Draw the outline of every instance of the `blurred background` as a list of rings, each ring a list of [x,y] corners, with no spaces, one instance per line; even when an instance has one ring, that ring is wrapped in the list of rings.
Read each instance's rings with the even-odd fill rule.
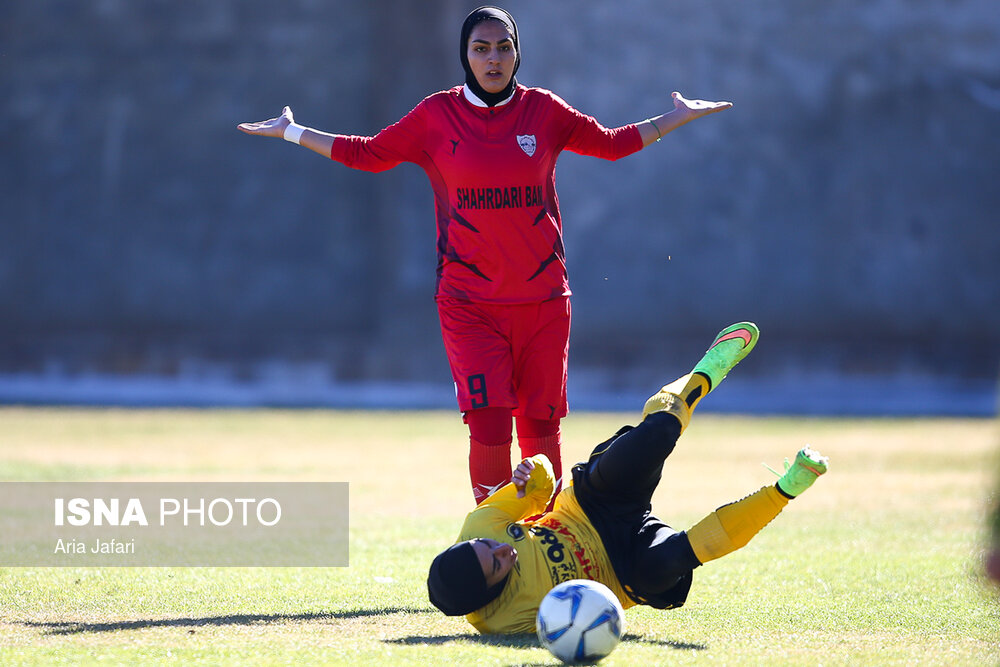
[[[636,121],[671,109],[670,93],[735,103],[734,109],[681,128],[653,147],[614,164],[565,152],[556,171],[575,306],[570,365],[570,409],[636,409],[650,392],[690,367],[721,327],[745,318],[761,325],[761,343],[705,409],[792,414],[995,414],[1000,351],[1000,15],[994,0],[862,0],[735,3],[721,0],[510,1],[503,4],[518,20],[522,50],[521,83],[548,88],[609,127]],[[5,4],[0,33],[0,403],[455,407],[433,300],[435,257],[433,203],[426,175],[412,164],[379,175],[355,172],[288,143],[242,135],[236,124],[275,116],[287,103],[301,123],[331,132],[370,135],[404,115],[426,95],[463,82],[457,43],[462,19],[479,2],[213,0],[209,2],[32,0]]]

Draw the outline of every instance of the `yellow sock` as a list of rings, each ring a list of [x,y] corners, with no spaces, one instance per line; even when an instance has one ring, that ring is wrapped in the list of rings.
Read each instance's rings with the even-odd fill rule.
[[[707,516],[687,531],[688,539],[698,560],[703,563],[722,557],[746,545],[750,540],[755,535],[776,517],[790,501],[772,485],[763,488],[739,501],[721,507]]]
[[[643,412],[643,418],[654,412],[665,411],[675,415],[681,423],[682,431],[687,427],[690,421],[691,415],[697,404],[709,391],[709,382],[702,374],[688,374],[661,388],[659,392],[647,400]]]

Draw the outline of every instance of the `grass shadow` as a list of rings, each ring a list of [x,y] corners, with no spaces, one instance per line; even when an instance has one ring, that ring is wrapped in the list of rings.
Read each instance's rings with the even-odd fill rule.
[[[539,646],[537,636],[533,633],[511,634],[480,634],[471,632],[463,634],[441,635],[416,635],[394,639],[384,639],[383,643],[402,645],[439,645],[457,641],[467,641],[480,644],[508,648],[535,648]],[[704,644],[695,644],[666,640],[650,639],[642,636],[626,633],[622,638],[622,642],[642,643],[688,651],[693,650],[707,650],[708,646]]]
[[[459,641],[466,641],[479,644],[509,648],[534,648],[538,646],[538,641],[536,635],[527,633],[519,634],[481,634],[474,632],[446,635],[417,635],[393,639],[383,639],[383,643],[402,645],[439,645]]]
[[[193,633],[197,627],[239,625],[256,625],[289,622],[348,619],[399,614],[430,614],[432,610],[420,608],[391,607],[380,609],[363,609],[335,612],[321,612],[297,614],[241,614],[201,617],[190,617],[155,619],[142,619],[93,623],[69,621],[49,622],[22,621],[22,626],[41,629],[43,635],[69,635],[91,633],[98,633],[166,627],[190,628]]]
[[[706,644],[698,643],[697,644],[668,640],[650,639],[639,635],[635,635],[626,633],[622,638],[623,642],[641,643],[688,651],[700,651],[709,649]]]

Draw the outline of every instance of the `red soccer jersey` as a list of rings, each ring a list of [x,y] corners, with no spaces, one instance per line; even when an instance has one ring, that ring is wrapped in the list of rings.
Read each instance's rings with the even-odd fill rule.
[[[403,162],[416,163],[426,171],[434,192],[437,227],[438,276],[437,295],[482,302],[513,304],[537,302],[570,294],[555,180],[555,163],[562,150],[614,160],[642,149],[641,135],[633,124],[611,130],[576,110],[548,90],[518,86],[509,102],[491,109],[474,103],[462,86],[430,95],[399,121],[372,137],[336,136],[330,157],[354,169],[383,171]]]

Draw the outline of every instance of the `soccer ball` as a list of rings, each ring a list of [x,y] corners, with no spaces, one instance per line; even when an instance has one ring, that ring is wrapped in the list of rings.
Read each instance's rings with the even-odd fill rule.
[[[557,585],[542,599],[536,618],[536,630],[540,643],[559,659],[568,664],[585,662],[592,663],[604,658],[618,645],[624,629],[624,617],[622,605],[609,588],[602,584],[591,580],[570,580]]]

